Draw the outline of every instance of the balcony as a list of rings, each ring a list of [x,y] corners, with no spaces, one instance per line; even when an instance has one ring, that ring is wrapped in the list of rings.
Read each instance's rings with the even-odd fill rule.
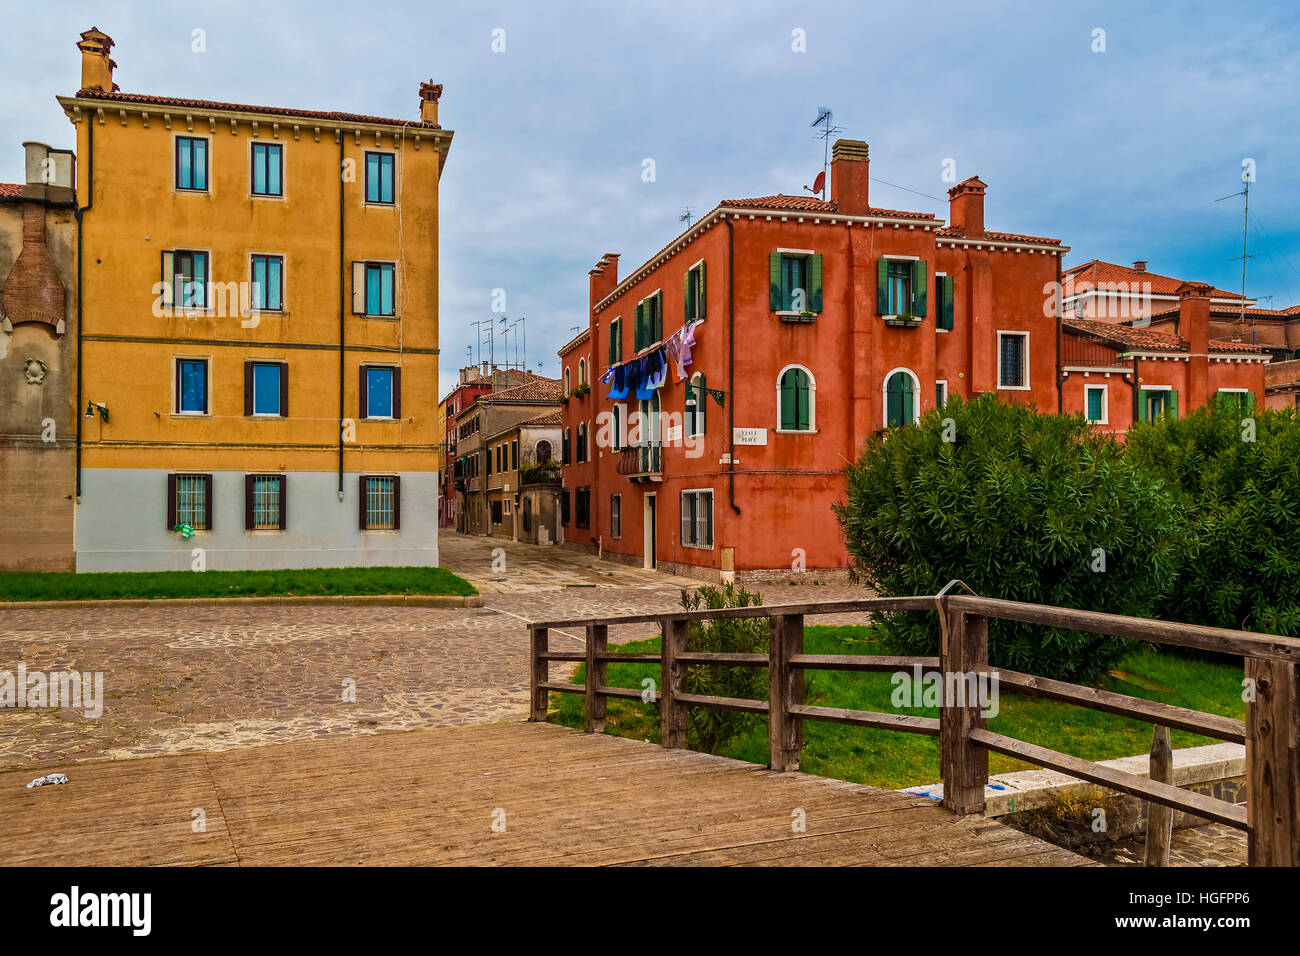
[[[617,467],[618,473],[627,477],[634,483],[662,481],[662,447],[658,444],[644,444],[625,447],[622,451]]]

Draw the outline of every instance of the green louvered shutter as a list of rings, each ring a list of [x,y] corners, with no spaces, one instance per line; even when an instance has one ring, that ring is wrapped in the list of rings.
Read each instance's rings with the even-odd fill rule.
[[[688,321],[692,318],[691,299],[691,270],[689,270],[684,274],[683,285],[684,319]]]
[[[706,264],[702,261],[698,267],[699,275],[697,293],[696,314],[695,318],[704,319],[707,313],[706,298]]]
[[[792,430],[796,427],[797,417],[796,411],[797,399],[797,370],[791,369],[784,374],[781,381],[781,390],[780,427],[784,430]]]
[[[811,294],[810,310],[817,313],[821,312],[823,308],[823,258],[821,254],[815,254],[810,257],[809,267]]]
[[[1178,409],[1178,390],[1171,390],[1169,393],[1169,399],[1168,410],[1170,417],[1176,420],[1179,418]]]
[[[954,312],[954,279],[952,275],[940,276],[941,281],[939,311],[939,323],[938,327],[947,330],[952,330],[954,326],[953,318]]]
[[[769,279],[770,283],[769,306],[771,311],[781,311],[783,308],[784,294],[782,286],[782,255],[778,252],[771,252],[769,258]]]
[[[703,435],[706,431],[706,408],[708,393],[706,379],[704,373],[699,373],[699,385],[695,393],[697,433]]]
[[[1148,406],[1149,392],[1144,389],[1140,389],[1138,395],[1138,422],[1145,423],[1149,421]]]
[[[925,317],[927,310],[927,269],[925,260],[915,260],[912,265],[912,307],[911,314],[917,317]]]
[[[804,372],[796,371],[796,415],[797,427],[801,430],[807,430],[810,426],[810,391],[808,378]]]
[[[642,349],[644,342],[644,303],[638,303],[635,308],[634,329],[634,354]]]
[[[882,257],[878,259],[877,282],[877,311],[879,315],[889,315],[888,270],[888,258]]]

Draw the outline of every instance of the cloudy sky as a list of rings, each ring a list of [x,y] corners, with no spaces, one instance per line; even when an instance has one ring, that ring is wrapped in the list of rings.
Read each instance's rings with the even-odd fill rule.
[[[117,81],[124,91],[405,117],[418,115],[417,83],[430,78],[445,85],[440,121],[457,132],[442,182],[441,291],[442,391],[447,389],[477,336],[472,321],[494,319],[492,291],[504,288],[508,318],[527,317],[528,365],[556,375],[556,349],[586,321],[587,271],[605,250],[623,253],[624,275],[678,233],[684,208],[703,214],[724,198],[798,192],[822,167],[822,146],[809,127],[819,106],[830,106],[843,136],[871,143],[873,204],[946,214],[944,160],[955,160],[958,179],[977,173],[989,185],[986,219],[992,229],[1060,237],[1073,249],[1066,261],[1148,259],[1153,271],[1239,288],[1242,199],[1214,200],[1241,190],[1241,160],[1253,158],[1248,293],[1277,308],[1300,302],[1300,124],[1300,9],[1293,3],[934,3],[701,2],[337,3],[326,2],[118,3],[20,3],[4,0],[6,30],[0,38],[0,181],[22,181],[22,140],[72,147],[72,130],[53,99],[79,85],[78,33],[94,24],[116,39]],[[195,28],[205,30],[206,51],[193,52]],[[655,181],[643,182],[644,160],[654,160]]]

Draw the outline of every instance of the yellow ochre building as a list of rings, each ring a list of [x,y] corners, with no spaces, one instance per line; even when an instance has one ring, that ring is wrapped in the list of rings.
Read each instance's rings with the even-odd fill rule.
[[[419,117],[408,120],[122,93],[114,81],[113,39],[93,28],[81,35],[82,88],[58,101],[77,130],[77,198],[81,209],[78,494],[75,527],[78,571],[271,568],[437,564],[438,186],[453,134],[437,125],[441,85],[419,85]]]

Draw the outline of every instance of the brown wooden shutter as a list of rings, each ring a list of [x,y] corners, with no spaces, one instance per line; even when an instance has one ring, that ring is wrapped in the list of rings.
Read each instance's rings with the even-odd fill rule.
[[[367,384],[367,365],[360,366],[359,385],[359,417],[365,419],[368,415]]]
[[[393,392],[392,399],[392,408],[393,416],[396,420],[401,418],[401,367],[394,367],[392,371],[392,388]]]
[[[250,361],[244,362],[244,416],[251,416],[254,411],[253,379],[254,381],[254,363]]]
[[[282,473],[279,477],[280,486],[279,491],[279,524],[280,530],[287,530],[287,476]]]
[[[177,476],[174,474],[167,474],[167,530],[171,531],[177,523]]]
[[[400,488],[400,476],[394,476],[392,480],[393,482],[393,530],[400,530],[400,503],[401,499]]]
[[[255,526],[254,513],[254,476],[246,474],[245,477],[244,497],[245,509],[245,530],[248,531],[254,530]]]
[[[280,413],[281,417],[288,417],[288,383],[289,367],[287,363],[281,363],[280,386]]]
[[[214,529],[214,522],[215,504],[213,494],[213,474],[203,474],[205,489],[205,528],[210,531]]]
[[[366,490],[366,477],[362,474],[359,478],[359,530],[367,530]]]

